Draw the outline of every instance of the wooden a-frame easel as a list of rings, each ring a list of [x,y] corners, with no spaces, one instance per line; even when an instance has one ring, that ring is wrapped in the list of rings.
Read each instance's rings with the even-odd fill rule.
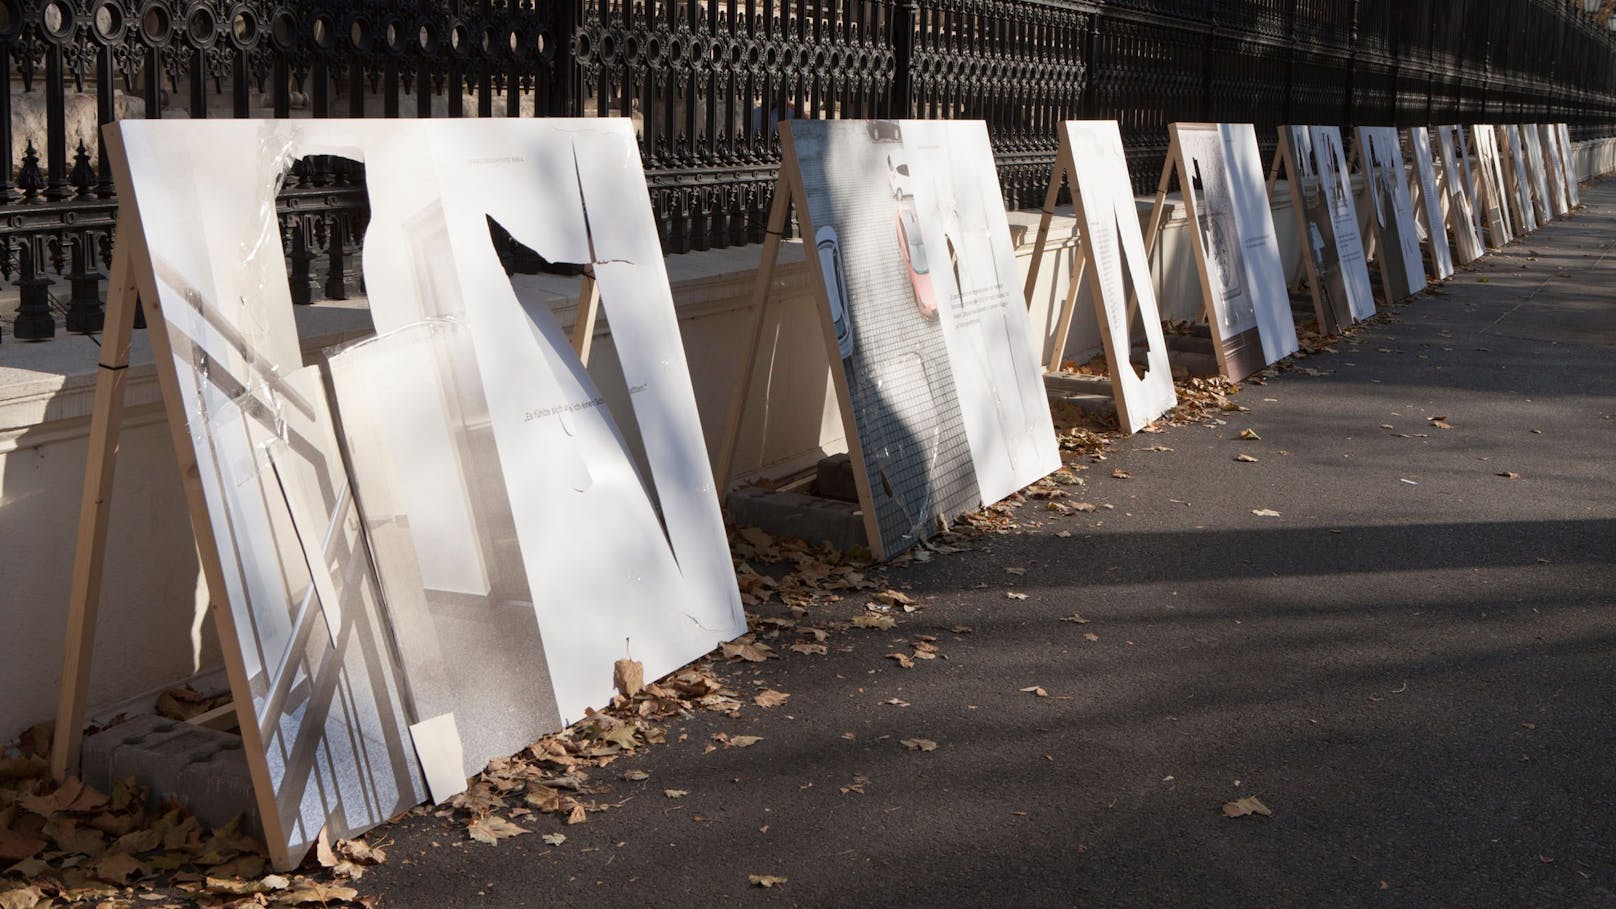
[[[766,227],[765,238],[748,305],[750,326],[743,338],[740,372],[732,397],[714,467],[715,485],[720,499],[725,495],[733,478],[733,465],[760,349],[774,273],[790,212],[794,206],[802,237],[814,237],[815,231],[802,185],[800,164],[788,124],[780,133],[782,155]],[[825,281],[817,254],[811,249],[806,257],[819,313],[819,321],[853,468],[853,475],[868,545],[877,560],[887,559],[865,465],[863,448],[854,418],[846,371],[840,367],[841,358],[829,311]]]
[[[1102,264],[1095,246],[1098,238],[1084,226],[1079,226],[1079,241],[1068,276],[1068,285],[1058,312],[1055,334],[1045,367],[1046,373],[1059,373],[1077,308],[1077,298],[1087,276],[1110,378],[1110,386],[1119,424],[1125,432],[1136,423],[1143,424],[1157,417],[1158,413],[1134,415],[1122,381],[1125,371],[1131,371],[1132,348],[1122,348],[1116,343],[1109,313],[1104,303]],[[1034,296],[1056,206],[1063,185],[1069,187],[1075,214],[1080,225],[1088,225],[1087,204],[1076,178],[1077,164],[1068,133],[1062,128],[1056,157],[1034,239],[1032,256],[1024,286],[1024,296],[1029,302]],[[1122,328],[1129,334],[1141,307],[1136,287],[1128,295],[1126,306],[1127,322]],[[1128,264],[1121,243],[1117,243],[1119,265],[1126,271]],[[1164,343],[1160,352],[1163,364],[1169,357]],[[1147,355],[1151,345],[1151,332],[1146,330]],[[1147,238],[1145,255],[1148,263],[1150,246]],[[1158,311],[1149,315],[1159,320]]]
[[[1166,212],[1170,187],[1175,174],[1179,181],[1183,206],[1190,231],[1195,260],[1203,296],[1203,315],[1209,327],[1219,373],[1231,381],[1239,381],[1267,366],[1257,327],[1232,337],[1225,334],[1214,303],[1215,293],[1208,264],[1207,240],[1201,228],[1200,207],[1193,184],[1195,179],[1185,159],[1180,134],[1182,129],[1219,129],[1216,123],[1169,123],[1170,142],[1155,197],[1151,218],[1144,236],[1147,257],[1153,254]]]
[[[1272,204],[1278,180],[1283,172],[1287,179],[1294,225],[1301,248],[1298,257],[1301,261],[1299,271],[1300,283],[1305,283],[1312,299],[1316,322],[1321,333],[1327,335],[1338,334],[1353,322],[1349,301],[1340,301],[1348,307],[1344,314],[1334,310],[1326,298],[1326,289],[1316,263],[1309,249],[1310,236],[1301,185],[1302,175],[1306,172],[1298,163],[1298,153],[1288,125],[1278,129],[1278,142],[1271,164],[1267,181],[1267,197]],[[1322,177],[1318,177],[1323,192]],[[1317,170],[1315,157],[1315,175]]]
[[[265,754],[264,736],[253,713],[253,701],[224,582],[220,559],[190,437],[156,276],[126,173],[120,173],[121,197],[98,367],[68,609],[60,690],[50,764],[53,777],[59,782],[78,774],[106,551],[106,542],[135,315],[142,303],[167,421],[187,500],[199,559],[209,593],[211,613],[220,641],[233,703],[191,719],[192,724],[228,727],[231,715],[242,739],[255,801],[273,866],[284,869],[291,866]],[[584,273],[571,341],[586,366],[601,300],[592,274]],[[108,126],[107,143],[122,169],[121,138]]]

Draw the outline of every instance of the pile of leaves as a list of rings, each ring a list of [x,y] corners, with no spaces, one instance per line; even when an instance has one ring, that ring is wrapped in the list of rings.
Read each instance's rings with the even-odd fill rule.
[[[317,870],[289,875],[271,874],[260,843],[244,831],[241,819],[210,831],[178,804],[152,802],[148,793],[133,778],[117,783],[110,793],[101,793],[72,777],[58,787],[50,777],[45,748],[49,730],[38,726],[23,737],[19,751],[0,758],[0,909],[20,909],[80,903],[102,907],[183,905],[205,907],[300,906],[366,902],[342,879],[359,877],[366,866],[384,859],[383,851],[359,841],[342,841],[333,846],[321,838]]]

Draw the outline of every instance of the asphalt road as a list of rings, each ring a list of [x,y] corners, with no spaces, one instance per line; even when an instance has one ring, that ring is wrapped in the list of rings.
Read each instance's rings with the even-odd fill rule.
[[[851,631],[831,637],[831,652],[724,670],[742,692],[763,684],[793,695],[785,707],[672,723],[669,743],[596,772],[627,802],[580,825],[529,819],[536,833],[564,831],[565,845],[546,846],[537,834],[480,846],[434,817],[416,818],[390,828],[391,857],[362,882],[388,906],[747,904],[989,906],[1616,906],[1616,499],[1610,474],[1616,445],[1616,185],[1587,190],[1585,213],[1549,226],[1323,356],[1237,396],[1251,412],[1123,441],[1110,459],[1087,469],[1084,499],[1115,508],[1044,521],[975,550],[889,573],[928,607],[889,631]],[[944,657],[904,670],[883,656],[918,634],[936,635]],[[1273,815],[1224,818],[1220,805],[1253,794]],[[755,746],[703,751],[717,731],[763,736]],[[787,878],[768,891],[748,883],[749,873]],[[626,768],[649,771],[646,782],[616,781]],[[910,738],[935,740],[934,752],[907,750]]]

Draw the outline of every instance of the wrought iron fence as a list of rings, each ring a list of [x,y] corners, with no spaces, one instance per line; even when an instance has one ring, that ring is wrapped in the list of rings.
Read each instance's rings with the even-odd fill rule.
[[[1580,11],[1580,0],[644,0],[316,0],[0,0],[0,66],[10,77],[0,97],[0,273],[21,295],[12,333],[23,339],[98,329],[117,200],[96,127],[124,117],[297,117],[624,116],[635,120],[665,249],[677,253],[758,241],[778,155],[777,123],[792,117],[923,117],[984,119],[990,126],[1008,206],[1036,205],[1054,153],[1055,123],[1075,116],[1120,120],[1137,192],[1154,185],[1173,120],[1251,121],[1267,141],[1280,123],[1570,122],[1577,136],[1609,133],[1616,124],[1616,44]],[[349,296],[359,290],[358,248],[366,215],[362,167],[342,160],[309,159],[295,165],[277,205],[296,300]]]

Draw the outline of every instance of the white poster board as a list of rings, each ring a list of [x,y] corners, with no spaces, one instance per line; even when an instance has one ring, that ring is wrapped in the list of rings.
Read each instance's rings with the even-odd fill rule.
[[[1521,128],[1512,124],[1495,127],[1495,131],[1502,135],[1504,147],[1502,156],[1506,195],[1512,216],[1512,221],[1517,233],[1524,234],[1534,232],[1539,227],[1531,197],[1531,178],[1527,166]]]
[[[1427,127],[1417,127],[1408,129],[1409,142],[1415,170],[1416,183],[1420,194],[1418,215],[1423,213],[1429,262],[1431,266],[1429,273],[1440,281],[1452,276],[1455,271],[1452,252],[1448,240],[1446,220],[1443,213],[1443,197],[1436,172]]]
[[[1565,161],[1557,125],[1545,124],[1539,127],[1540,140],[1542,147],[1552,216],[1556,218],[1564,217],[1569,213],[1571,206],[1566,184],[1567,176]]]
[[[1392,127],[1357,127],[1357,155],[1360,161],[1369,203],[1369,222],[1374,242],[1374,255],[1379,264],[1386,300],[1394,302],[1404,299],[1425,289],[1426,280],[1406,171],[1397,130]]]
[[[1581,207],[1579,180],[1576,164],[1572,156],[1573,146],[1568,127],[1564,122],[1557,125],[1559,135],[1560,145],[1567,177],[1566,186],[1570,207],[1573,209]]]
[[[1187,213],[1194,229],[1192,235],[1213,339],[1224,375],[1235,381],[1298,350],[1286,278],[1279,254],[1254,127],[1250,124],[1215,124],[1171,123],[1172,142],[1166,169],[1177,171]],[[1257,344],[1253,350],[1249,342],[1254,333]],[[1171,173],[1164,172],[1164,186]]]
[[[1535,217],[1540,225],[1548,223],[1553,217],[1553,207],[1551,202],[1546,158],[1541,140],[1541,128],[1535,124],[1529,124],[1518,127],[1525,153]]]
[[[890,558],[913,547],[965,512],[1001,500],[1060,467],[1059,453],[986,127],[981,121],[856,121],[792,120],[782,134],[783,162],[775,206],[794,200],[799,224],[816,248],[809,260],[822,306],[824,337],[847,436],[870,549],[880,558]],[[778,243],[766,243],[760,275],[771,271]],[[754,326],[760,325],[762,299],[754,301]],[[732,407],[730,449],[740,407]],[[756,328],[748,358],[756,357]]]
[[[424,798],[423,776],[442,787],[611,701],[615,659],[641,660],[647,679],[664,675],[746,629],[634,134],[627,120],[502,119],[438,121],[123,121],[108,128],[109,148],[132,229],[118,238],[143,254],[131,261],[147,311],[177,450],[187,474],[195,526],[270,852],[277,867],[294,866],[323,826],[333,839],[356,835]],[[296,159],[320,153],[363,161],[372,209],[363,262],[377,338],[332,355],[333,415],[318,367],[302,365],[273,200],[279,178]],[[490,219],[549,261],[585,265],[599,290],[630,403],[610,406],[544,301],[517,294],[491,242]],[[631,426],[643,442],[643,461],[624,440]],[[353,450],[338,443],[339,421]]]
[[[1469,129],[1476,152],[1476,168],[1479,174],[1476,183],[1479,189],[1480,208],[1490,247],[1498,250],[1514,241],[1515,226],[1512,220],[1505,181],[1501,150],[1498,143],[1498,131],[1491,124],[1476,124]]]
[[[1464,148],[1462,128],[1452,125],[1437,127],[1438,147],[1442,171],[1441,186],[1445,201],[1443,206],[1449,231],[1453,239],[1453,250],[1459,264],[1467,266],[1486,253],[1480,237],[1480,224],[1476,209],[1475,196],[1469,168],[1459,163],[1467,159],[1459,151]]]
[[[1095,305],[1093,318],[1099,327],[1120,426],[1125,433],[1136,433],[1178,403],[1146,251],[1117,122],[1105,121],[1065,121],[1026,281],[1028,292],[1036,285],[1054,206],[1064,179],[1069,187],[1079,224],[1080,247],[1059,322],[1050,369],[1056,369],[1071,326],[1082,277],[1086,274]],[[1147,365],[1141,373],[1131,362],[1136,337],[1143,341]]]
[[[1280,126],[1278,153],[1286,171],[1298,236],[1302,238],[1302,258],[1315,305],[1315,313],[1321,332],[1331,335],[1376,312],[1341,133],[1335,126]]]

